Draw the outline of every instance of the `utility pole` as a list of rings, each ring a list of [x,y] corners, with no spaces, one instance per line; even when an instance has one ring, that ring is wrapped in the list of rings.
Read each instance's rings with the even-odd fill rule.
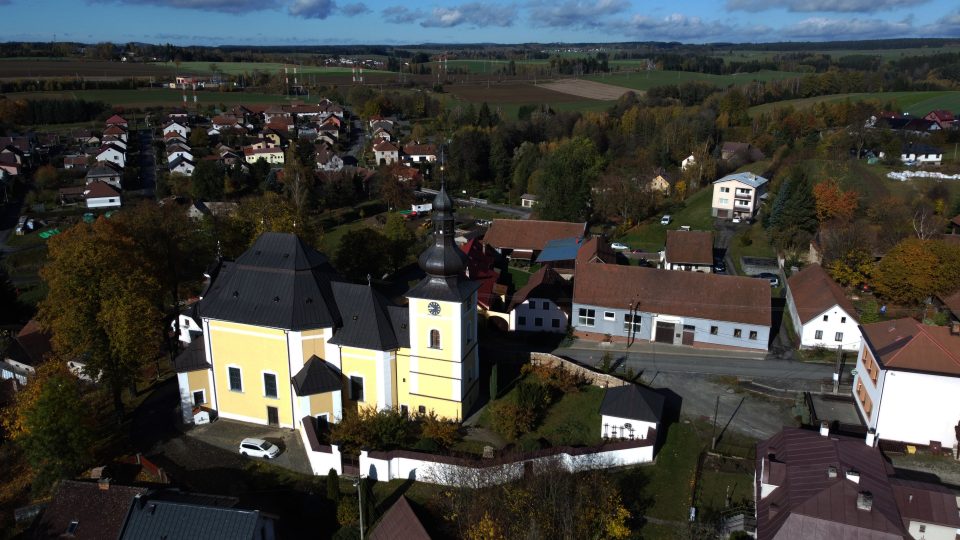
[[[717,439],[716,433],[718,412],[719,406],[720,395],[718,394],[716,399],[715,412],[713,426],[713,433],[711,447],[711,451],[715,450]]]
[[[834,373],[833,376],[833,393],[837,394],[839,390],[840,376],[841,365],[842,357],[842,345],[837,345],[837,353]]]

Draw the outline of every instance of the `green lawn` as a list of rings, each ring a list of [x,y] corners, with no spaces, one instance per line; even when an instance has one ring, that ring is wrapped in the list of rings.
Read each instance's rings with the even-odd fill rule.
[[[677,85],[687,82],[696,81],[710,84],[719,87],[749,83],[753,81],[767,81],[793,78],[803,74],[793,72],[765,71],[727,75],[716,75],[692,72],[678,71],[645,71],[641,72],[615,72],[607,74],[597,74],[584,77],[586,79],[613,85],[621,86],[638,90],[646,90],[653,87],[669,85]]]
[[[645,491],[655,498],[646,513],[650,516],[667,520],[686,521],[688,517],[694,478],[698,456],[704,445],[692,424],[677,423],[669,427],[666,442],[656,458],[656,464],[649,469],[649,482]]]
[[[528,270],[516,267],[511,265],[507,268],[511,276],[514,288],[518,290],[526,285],[533,273],[535,273],[539,268],[539,266],[535,265]]]
[[[89,90],[11,93],[5,95],[11,99],[81,99],[91,101],[101,101],[113,105],[143,106],[160,105],[170,106],[182,104],[182,92],[178,90],[165,88],[145,88],[132,90]],[[233,105],[242,103],[257,104],[282,103],[290,100],[286,96],[249,92],[233,92],[202,91],[197,92],[198,102],[201,106],[213,104]]]
[[[281,72],[287,67],[292,75],[295,64],[287,64],[271,62],[181,62],[179,68],[175,62],[156,62],[154,65],[175,69],[179,69],[181,73],[196,73],[207,74],[212,73],[211,67],[215,67],[220,72],[230,75],[235,75],[257,71],[274,73]],[[298,65],[297,69],[300,75],[340,75],[353,73],[351,67],[330,67],[303,65]],[[385,74],[390,72],[368,69],[364,68],[364,74]]]
[[[924,92],[888,92],[836,94],[768,103],[750,108],[750,115],[772,112],[774,108],[789,106],[800,109],[809,107],[820,102],[828,102],[833,103],[848,100],[852,101],[865,100],[894,101],[905,111],[915,116],[922,116],[935,109],[942,109],[955,110],[960,109],[960,91],[928,91]]]
[[[712,189],[708,184],[686,200],[683,208],[663,212],[672,216],[672,224],[665,226],[660,224],[660,215],[656,216],[646,223],[638,225],[616,240],[626,244],[632,249],[641,249],[645,251],[659,251],[664,247],[667,229],[677,229],[681,226],[688,225],[694,230],[712,230],[715,218],[711,216],[710,207],[712,200]]]

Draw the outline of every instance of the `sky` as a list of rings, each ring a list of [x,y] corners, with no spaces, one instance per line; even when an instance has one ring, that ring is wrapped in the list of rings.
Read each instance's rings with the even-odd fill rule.
[[[0,31],[0,41],[149,42],[181,45],[404,44],[433,43],[525,43],[647,41],[677,41],[686,43],[853,40],[910,37],[960,37],[960,2],[956,0],[683,0],[671,2],[644,0],[486,0],[480,1],[378,0],[0,0],[0,13],[6,22]]]

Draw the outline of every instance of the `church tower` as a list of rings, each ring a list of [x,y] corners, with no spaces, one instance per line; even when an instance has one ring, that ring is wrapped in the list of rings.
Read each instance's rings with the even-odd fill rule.
[[[477,398],[480,372],[477,345],[477,283],[467,280],[464,275],[466,257],[454,240],[455,219],[453,202],[443,186],[433,202],[434,243],[419,257],[419,264],[426,274],[423,280],[407,293],[409,304],[409,358],[398,358],[398,396],[400,404],[409,404],[410,413],[434,411],[441,417],[462,420],[470,411]]]

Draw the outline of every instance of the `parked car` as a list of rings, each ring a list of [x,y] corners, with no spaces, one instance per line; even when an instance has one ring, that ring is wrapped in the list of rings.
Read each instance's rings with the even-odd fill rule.
[[[280,448],[273,444],[265,440],[257,438],[246,438],[241,441],[239,448],[240,454],[250,457],[258,457],[268,459],[274,459],[280,452]]]
[[[629,246],[626,245],[622,243],[616,242],[611,244],[611,249],[616,250],[629,250]]]
[[[712,268],[714,273],[725,273],[726,269],[725,262],[723,259],[715,259],[714,263]]]
[[[741,218],[738,216],[736,216],[732,218],[732,223],[737,224],[741,223]]]
[[[670,224],[672,220],[672,216],[670,215],[665,215],[661,218],[660,223],[662,225],[668,225]]]
[[[779,286],[779,278],[776,274],[766,272],[760,273],[752,277],[767,279],[769,282],[771,287],[775,287]]]

